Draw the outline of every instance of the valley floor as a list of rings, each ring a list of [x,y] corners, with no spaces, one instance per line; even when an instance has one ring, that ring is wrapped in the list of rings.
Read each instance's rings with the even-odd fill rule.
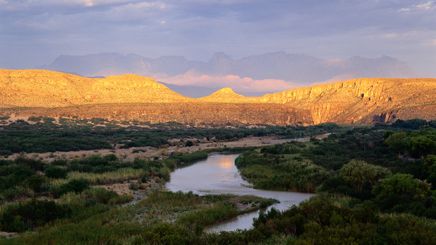
[[[40,153],[9,154],[10,160],[0,160],[0,229],[3,235],[15,237],[0,239],[0,244],[256,244],[433,244],[436,239],[436,123],[419,120],[399,121],[395,124],[353,128],[326,126],[315,128],[260,129],[255,134],[270,130],[281,133],[261,136],[240,134],[236,140],[219,140],[213,143],[194,140],[216,134],[239,133],[244,130],[224,131],[185,130],[144,132],[136,128],[132,135],[142,134],[141,138],[133,137],[135,144],[144,144],[146,138],[161,145],[151,146],[112,147],[106,150],[90,150],[85,155],[81,150],[74,153],[44,153],[44,149],[58,146],[49,144],[51,139],[74,139],[75,134],[85,139],[103,138],[108,132],[85,128],[63,128],[52,130],[46,125],[36,125],[46,134],[34,136],[45,147],[39,148],[33,144],[29,125],[13,125],[2,132],[9,140],[20,139],[14,147],[1,146],[6,153],[20,149],[41,149]],[[260,215],[251,230],[211,234],[203,232],[205,228],[243,213],[270,205],[273,201],[251,196],[214,195],[208,196],[167,192],[162,188],[169,180],[171,172],[206,158],[211,150],[242,153],[235,162],[241,174],[256,188],[274,190],[312,192],[318,195],[298,206],[283,212],[274,210]],[[130,142],[125,140],[131,132],[115,128],[107,142],[115,139],[129,146]],[[288,139],[296,135],[304,136],[298,141]],[[148,157],[134,158],[137,153],[142,153]],[[179,142],[173,141],[175,135],[181,135]],[[111,138],[114,131],[120,138]],[[309,135],[320,135],[320,137],[305,138]],[[67,144],[64,149],[69,149],[74,144]],[[61,154],[73,154],[68,158]],[[96,146],[106,142],[96,142]]]
[[[113,149],[100,149],[90,150],[45,152],[41,153],[17,153],[1,158],[0,159],[7,160],[13,160],[21,157],[37,159],[45,161],[53,161],[57,159],[66,159],[68,160],[77,159],[94,155],[115,155],[120,158],[126,160],[133,160],[136,158],[146,159],[159,158],[164,158],[175,153],[190,153],[207,150],[216,150],[230,148],[243,148],[258,147],[286,143],[296,141],[309,141],[310,137],[295,139],[286,139],[274,136],[257,137],[249,136],[237,140],[225,141],[216,141],[198,142],[191,146],[185,146],[181,145],[160,147],[136,147],[124,148],[116,147]],[[188,138],[186,139],[173,139],[176,141],[186,141],[193,140]],[[319,135],[320,139],[325,135]]]

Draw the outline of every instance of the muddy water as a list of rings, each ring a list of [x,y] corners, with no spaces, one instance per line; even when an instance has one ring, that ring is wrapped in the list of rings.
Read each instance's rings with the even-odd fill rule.
[[[272,191],[254,189],[250,187],[249,183],[242,179],[235,165],[235,161],[237,154],[228,155],[222,154],[211,154],[207,159],[194,164],[188,167],[175,170],[171,175],[171,179],[166,186],[168,190],[173,191],[191,192],[201,195],[214,194],[252,195],[267,198],[277,199],[280,202],[271,206],[282,211],[311,197],[311,194],[298,193],[294,192]],[[248,229],[252,228],[254,218],[258,217],[258,211],[241,215],[231,220],[216,225],[209,228],[207,232],[233,231],[239,229]]]

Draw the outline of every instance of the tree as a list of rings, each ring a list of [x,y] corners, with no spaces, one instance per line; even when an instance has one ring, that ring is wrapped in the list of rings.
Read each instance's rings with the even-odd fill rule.
[[[401,153],[408,147],[407,140],[407,133],[405,132],[398,132],[392,134],[386,138],[385,143],[394,150],[399,153]]]
[[[379,180],[387,176],[391,173],[388,169],[378,166],[370,164],[364,161],[356,160],[351,160],[340,169],[339,174],[342,179],[358,194],[370,194],[373,187]]]
[[[375,196],[374,200],[379,205],[382,210],[388,210],[400,212],[408,211],[419,214],[421,212],[425,212],[425,204],[428,199],[431,198],[431,190],[430,186],[427,182],[416,179],[410,174],[395,174],[384,179],[374,188],[373,192]]]

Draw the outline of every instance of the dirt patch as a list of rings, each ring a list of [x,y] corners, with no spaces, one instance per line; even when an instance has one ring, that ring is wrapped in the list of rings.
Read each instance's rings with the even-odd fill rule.
[[[64,159],[69,160],[87,157],[94,155],[103,155],[115,154],[118,158],[130,161],[136,158],[147,159],[160,158],[164,158],[168,156],[172,153],[190,153],[202,150],[247,147],[255,147],[279,144],[295,141],[308,141],[310,137],[295,139],[283,139],[272,136],[268,137],[247,137],[234,141],[212,142],[201,142],[191,146],[170,146],[158,148],[148,147],[135,147],[123,149],[122,148],[110,149],[89,150],[62,152],[32,153],[27,153],[13,154],[7,157],[1,158],[4,159],[13,160],[20,156],[29,158],[38,159],[49,162],[58,159]]]

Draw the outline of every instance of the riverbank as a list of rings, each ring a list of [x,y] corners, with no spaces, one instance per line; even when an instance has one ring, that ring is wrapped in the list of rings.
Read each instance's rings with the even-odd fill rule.
[[[242,179],[235,165],[235,159],[240,155],[236,154],[222,154],[217,153],[210,154],[208,158],[184,168],[178,169],[171,173],[170,181],[166,184],[166,188],[171,191],[176,192],[180,191],[185,192],[190,192],[201,195],[212,195],[229,194],[239,196],[255,196],[267,199],[277,200],[278,202],[269,207],[280,211],[284,211],[291,207],[300,203],[305,200],[309,199],[313,195],[309,194],[292,192],[271,191],[251,188],[248,182]],[[240,229],[249,229],[253,227],[253,219],[258,217],[258,208],[241,217],[232,217],[233,219],[224,221],[215,227],[208,227],[209,231],[219,232],[224,231],[234,231]]]

